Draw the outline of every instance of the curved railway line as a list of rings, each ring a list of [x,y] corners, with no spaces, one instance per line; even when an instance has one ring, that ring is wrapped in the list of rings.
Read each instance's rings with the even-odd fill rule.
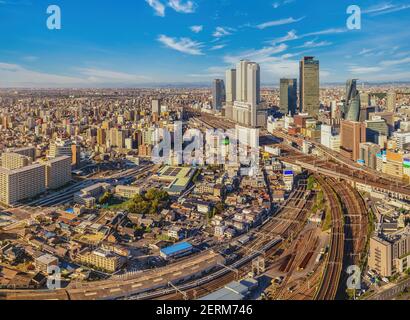
[[[282,241],[281,234],[289,234],[298,227],[297,219],[304,216],[304,206],[305,186],[296,190],[288,204],[296,207],[292,209],[285,208],[279,212],[280,217],[293,218],[295,220],[277,220],[273,217],[257,231],[253,231],[257,238],[238,251],[243,255],[241,259],[228,266],[229,269],[221,266],[223,260],[221,255],[210,250],[203,257],[197,255],[188,261],[183,261],[184,265],[176,263],[164,269],[144,272],[140,274],[135,278],[127,280],[108,280],[91,283],[80,283],[64,289],[52,291],[48,290],[0,290],[0,299],[54,300],[104,299],[117,299],[121,298],[136,299],[150,299],[158,297],[164,297],[174,294],[176,290],[169,286],[172,276],[179,278],[175,283],[186,282],[178,286],[178,290],[183,291],[195,289],[200,290],[204,288],[204,293],[217,287],[215,280],[219,282],[218,286],[231,279],[236,274],[230,269],[236,269],[239,273],[245,272],[255,258],[262,255],[269,255],[276,250],[275,247]],[[202,278],[186,283],[191,279],[199,276],[194,276],[202,269]]]
[[[336,194],[329,183],[327,183],[321,176],[314,176],[321,186],[327,200],[328,200],[332,218],[331,237],[331,241],[325,269],[319,290],[316,292],[315,300],[335,300],[342,271],[344,248],[343,212]]]

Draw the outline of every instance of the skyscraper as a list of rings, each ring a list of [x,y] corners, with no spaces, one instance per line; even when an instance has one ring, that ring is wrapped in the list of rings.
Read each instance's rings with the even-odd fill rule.
[[[246,101],[247,93],[246,83],[247,81],[247,66],[250,62],[247,60],[242,60],[237,64],[236,79],[237,91],[236,96],[236,100],[241,102]]]
[[[364,123],[351,121],[341,120],[341,128],[340,132],[341,140],[340,153],[344,156],[353,160],[353,161],[357,161],[360,156],[360,144],[366,142],[366,128]]]
[[[386,98],[386,108],[389,112],[390,111],[394,112],[396,107],[396,93],[393,91],[389,91]]]
[[[280,79],[280,109],[281,113],[286,114],[290,112],[293,116],[294,115],[296,114],[297,106],[297,79]]]
[[[153,99],[152,102],[152,113],[157,113],[158,115],[161,114],[161,100],[159,99]]]
[[[361,103],[359,91],[357,89],[357,80],[355,79],[351,79],[347,81],[346,86],[346,99],[344,109],[344,119],[348,120],[349,121],[359,121],[360,115],[360,109]]]
[[[226,98],[225,113],[225,117],[229,119],[232,119],[233,108],[233,104],[236,99],[236,93],[237,89],[236,82],[237,84],[236,77],[236,69],[228,69],[226,72],[225,80],[226,90]]]
[[[236,69],[230,69],[226,71],[226,77],[225,81],[226,85],[226,103],[229,103],[233,104],[233,103],[236,99]]]
[[[314,59],[314,57],[304,57],[300,62],[300,112],[308,113],[311,116],[317,116],[319,111],[320,104],[319,87],[319,61]]]
[[[223,101],[225,100],[225,88],[224,81],[221,79],[215,79],[213,82],[212,88],[213,100],[213,109],[216,111],[220,111],[222,108]]]
[[[233,109],[233,120],[240,124],[255,127],[257,126],[257,108],[260,102],[260,67],[257,63],[246,60],[242,60],[237,64],[236,77],[236,100]]]
[[[259,104],[260,96],[260,68],[258,64],[254,63],[249,63],[247,70],[247,101],[250,106],[250,124],[253,128],[257,126],[257,105]]]

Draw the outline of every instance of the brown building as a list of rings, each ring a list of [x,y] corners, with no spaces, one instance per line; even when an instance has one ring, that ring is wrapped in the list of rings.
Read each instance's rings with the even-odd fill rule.
[[[341,120],[341,128],[340,132],[341,140],[340,153],[344,156],[356,161],[360,158],[360,144],[366,142],[366,128],[364,123],[351,121]]]
[[[410,228],[408,227],[388,235],[383,235],[375,236],[370,239],[369,268],[375,270],[380,275],[384,277],[389,277],[397,273],[402,273],[410,268]]]

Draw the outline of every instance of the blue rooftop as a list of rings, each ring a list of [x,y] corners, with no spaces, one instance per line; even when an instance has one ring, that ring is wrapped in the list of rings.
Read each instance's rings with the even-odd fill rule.
[[[179,252],[182,251],[190,249],[193,247],[190,243],[186,242],[182,242],[162,249],[161,248],[161,252],[166,255],[171,255]]]
[[[72,213],[70,214],[74,213],[74,209],[72,208],[68,208],[70,209],[66,209],[67,214],[68,213]]]

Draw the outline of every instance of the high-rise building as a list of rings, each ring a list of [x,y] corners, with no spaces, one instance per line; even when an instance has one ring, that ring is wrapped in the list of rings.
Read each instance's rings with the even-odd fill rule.
[[[257,126],[257,109],[260,102],[260,68],[259,64],[245,60],[242,60],[237,66],[236,76],[237,75],[236,91],[237,93],[237,99],[234,104],[233,111],[233,115],[232,119],[238,123],[243,125],[255,127]]]
[[[237,85],[236,78],[236,69],[228,69],[226,72],[225,76],[226,94],[225,117],[229,119],[232,119],[233,115],[233,105],[236,98]]]
[[[62,156],[67,156],[71,157],[72,155],[72,151],[71,147],[73,143],[69,140],[56,139],[56,141],[50,144],[49,157],[50,158],[54,158]]]
[[[226,103],[230,103],[233,104],[233,103],[236,99],[236,69],[230,69],[226,71],[225,83],[226,85]]]
[[[386,138],[389,134],[389,128],[385,120],[380,117],[378,117],[378,119],[373,118],[373,120],[369,120],[365,121],[366,129],[366,140],[367,142],[371,142],[377,144],[379,144],[379,137],[382,136],[386,136]]]
[[[162,114],[161,113],[161,99],[153,99],[152,102],[152,113]]]
[[[16,153],[8,152],[6,152],[1,155],[1,166],[4,168],[12,170],[21,168],[29,165],[33,162],[32,161],[31,157],[27,157],[27,156]]]
[[[369,107],[371,105],[370,96],[368,93],[360,93],[360,100],[361,106],[365,108],[365,107]]]
[[[246,85],[247,81],[247,66],[249,62],[248,60],[242,60],[237,64],[236,75],[236,82],[237,88],[236,97],[236,101],[240,101],[242,102],[246,101],[247,91]]]
[[[364,143],[360,143],[360,158],[363,162],[365,166],[370,167],[368,168],[376,169],[377,165],[377,154],[380,153],[380,146],[376,144],[368,142]]]
[[[346,97],[344,109],[344,119],[348,120],[349,121],[359,121],[360,117],[360,95],[358,90],[357,89],[357,80],[355,79],[351,79],[347,81],[346,88]]]
[[[307,113],[311,116],[317,116],[319,112],[320,102],[319,79],[319,61],[314,59],[314,57],[304,57],[300,62],[300,112]]]
[[[17,203],[18,201],[31,198],[37,196],[45,191],[45,166],[41,164],[34,164],[20,168],[12,170],[4,168],[0,168],[0,202],[7,205],[12,205]]]
[[[106,145],[106,130],[102,128],[98,128],[97,131],[97,143],[99,146]]]
[[[396,106],[396,100],[397,96],[395,92],[393,91],[389,91],[386,98],[386,108],[388,111],[395,112]]]
[[[75,167],[79,166],[81,159],[81,148],[79,144],[75,143],[73,143],[71,147],[72,155],[71,160],[71,164]]]
[[[366,128],[364,124],[365,123],[343,120],[341,122],[340,133],[341,141],[340,152],[342,155],[355,161],[359,160],[360,156],[360,144],[366,142]]]
[[[36,151],[35,147],[29,146],[28,147],[24,147],[18,148],[9,149],[8,152],[14,153],[30,157],[34,162],[36,158]]]
[[[67,184],[71,181],[72,177],[71,172],[71,158],[67,156],[62,156],[50,160],[44,163],[46,168],[46,175],[45,179],[46,183],[46,187],[50,189],[57,189]]]
[[[408,269],[410,265],[410,229],[407,225],[407,227],[390,234],[381,234],[374,236],[370,239],[369,260],[369,267],[374,270],[383,277],[390,277],[395,274],[402,273]]]
[[[295,115],[297,110],[297,79],[280,79],[280,112],[284,114],[290,114]]]
[[[213,105],[213,109],[216,111],[220,111],[222,108],[223,103],[225,99],[225,88],[224,81],[221,79],[215,79],[213,82],[212,87]]]

